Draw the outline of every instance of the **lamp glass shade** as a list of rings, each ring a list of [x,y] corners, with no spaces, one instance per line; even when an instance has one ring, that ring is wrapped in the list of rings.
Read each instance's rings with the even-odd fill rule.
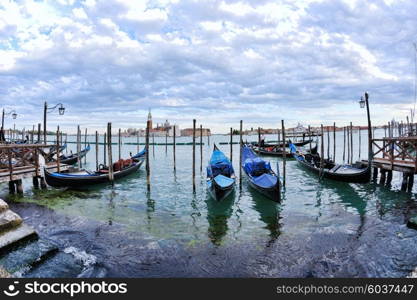
[[[62,106],[60,106],[59,109],[59,115],[64,115],[65,111],[65,108]]]
[[[366,103],[365,104],[365,100],[361,97],[361,100],[359,102],[361,108],[364,108]]]

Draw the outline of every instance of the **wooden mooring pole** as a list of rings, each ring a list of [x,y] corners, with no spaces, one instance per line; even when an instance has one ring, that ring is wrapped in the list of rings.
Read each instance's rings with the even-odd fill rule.
[[[60,135],[59,126],[57,126],[56,139],[57,156],[56,163],[57,161],[57,172],[60,173]]]
[[[320,158],[321,156],[320,163],[320,179],[322,178],[324,165],[324,138],[323,134],[324,134],[323,128],[323,124],[321,124],[321,144]]]
[[[358,153],[359,159],[360,161],[361,155],[361,129],[359,126],[358,133],[359,137],[358,148]]]
[[[242,187],[242,151],[243,145],[242,136],[243,126],[243,122],[244,121],[240,120],[239,141],[239,177],[239,184],[240,190]]]
[[[336,124],[334,121],[333,126],[333,162],[337,161],[336,160],[335,156],[336,154]]]
[[[350,132],[351,136],[350,137],[351,150],[350,153],[351,151],[350,155],[351,153],[350,162],[352,165],[353,161],[353,126],[351,121],[350,123]]]
[[[176,170],[176,127],[174,124],[173,131],[173,161],[174,173]]]
[[[231,126],[230,131],[230,160],[232,163],[233,159],[233,129]]]
[[[330,159],[330,133],[329,126],[326,126],[327,130],[327,159]]]
[[[103,138],[104,136],[103,147],[103,162],[104,166],[107,166],[107,134],[105,131]]]
[[[85,128],[84,143],[84,148],[88,147],[87,146],[87,128]],[[84,164],[86,164],[87,155],[85,155],[84,158]]]
[[[113,164],[112,159],[112,124],[109,122],[107,125],[107,143],[108,161],[109,179],[112,185],[114,184]]]
[[[40,143],[41,135],[41,123],[38,123],[38,127],[37,138],[37,142]]]
[[[346,147],[346,127],[343,127],[343,163],[345,163],[345,159]]]
[[[281,120],[282,134],[283,144],[282,142],[283,152],[283,186],[285,189],[286,183],[286,138],[285,129],[284,120]]]
[[[409,117],[408,116],[406,117],[407,123],[407,135],[410,136],[411,134],[411,130],[410,126]]]
[[[203,167],[203,142],[202,138],[203,134],[203,129],[201,123],[200,126],[200,173],[202,173]]]
[[[258,127],[258,150],[260,150],[261,146],[261,129],[262,128]]]
[[[149,136],[150,126],[150,122],[148,119],[147,123],[146,130],[145,142],[146,156],[146,165],[147,183],[147,190],[149,193],[150,189],[150,172],[149,153]]]
[[[81,136],[80,125],[77,125],[77,153],[79,154],[81,150]],[[81,159],[79,155],[77,155],[77,160],[78,168],[79,170],[82,166],[82,164]]]
[[[192,177],[193,191],[194,193],[196,188],[195,179],[195,164],[196,166],[195,157],[195,146],[196,128],[196,121],[197,120],[193,119],[193,126],[192,143]]]
[[[33,185],[35,189],[38,189],[39,187],[39,155],[38,148],[35,148],[35,154],[34,152],[35,158],[34,156],[35,164],[35,175],[32,180],[33,180]]]
[[[279,146],[281,142],[280,143],[281,135],[280,130],[281,129],[277,128],[277,148],[276,148],[278,151]]]
[[[350,162],[350,149],[351,151],[350,142],[350,129],[348,125],[346,128],[347,145],[347,164],[351,163]]]
[[[118,134],[118,158],[120,161],[121,157],[121,130],[119,127]]]
[[[98,159],[99,155],[99,138],[98,131],[96,131],[95,134],[95,150],[96,154],[95,152],[96,167],[96,171],[100,170],[99,169],[99,163]]]

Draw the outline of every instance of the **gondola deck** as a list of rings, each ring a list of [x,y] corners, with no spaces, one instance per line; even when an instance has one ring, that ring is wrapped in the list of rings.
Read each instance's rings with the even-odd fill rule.
[[[59,173],[52,173],[45,169],[45,179],[48,185],[60,188],[64,187],[71,188],[77,188],[90,186],[100,184],[107,183],[111,182],[110,181],[109,175],[106,169],[92,172],[86,170],[72,171],[66,171]],[[141,158],[137,160],[132,160],[131,164],[118,171],[115,171],[113,174],[115,180],[122,178],[131,174],[137,171],[144,162],[144,158]]]
[[[323,170],[320,169],[320,163],[321,159],[319,154],[302,153],[298,151],[294,145],[290,145],[292,155],[300,165],[313,172],[325,178],[334,180],[339,181],[355,183],[365,183],[369,182],[371,173],[370,167],[360,163],[350,165],[346,165],[336,164],[329,160],[323,160]]]
[[[280,190],[281,184],[278,176],[271,168],[269,164],[257,156],[249,146],[243,146],[242,151],[242,168],[247,176],[248,180],[250,186],[273,201],[280,202],[281,198]]]
[[[213,153],[210,159],[209,164],[207,167],[207,187],[210,194],[215,200],[221,200],[227,197],[234,190],[235,180],[235,176],[233,167],[229,159],[214,145]]]

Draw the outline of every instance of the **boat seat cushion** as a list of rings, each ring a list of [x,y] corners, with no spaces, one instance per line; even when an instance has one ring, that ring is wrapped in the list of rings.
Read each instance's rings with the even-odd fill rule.
[[[232,166],[228,163],[223,162],[219,162],[210,166],[212,167],[207,169],[209,177],[215,177],[221,174],[222,175],[229,177],[232,175],[233,171],[233,170]]]
[[[253,176],[259,176],[265,173],[268,173],[271,169],[270,163],[265,161],[258,157],[254,158],[249,158],[244,161],[244,168],[247,172]]]
[[[121,159],[119,160],[113,164],[113,171],[119,171],[131,165],[133,161],[130,159],[125,159],[127,160]]]

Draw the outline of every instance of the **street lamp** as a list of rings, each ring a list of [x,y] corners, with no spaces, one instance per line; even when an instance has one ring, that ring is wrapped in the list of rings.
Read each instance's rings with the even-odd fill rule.
[[[365,106],[366,101],[364,100],[362,96],[361,97],[361,98],[359,102],[360,106],[360,108],[364,108]]]
[[[371,161],[373,157],[372,142],[372,131],[370,115],[369,104],[369,96],[367,92],[365,92],[364,97],[365,95],[365,100],[362,96],[359,102],[361,108],[363,108],[366,106],[367,111],[368,131],[368,165],[371,169],[372,171]]]
[[[5,140],[4,133],[4,122],[5,116],[7,116],[11,115],[13,119],[15,119],[17,118],[17,114],[15,110],[13,110],[9,112],[5,112],[5,111],[3,108],[2,114],[2,118],[1,133],[0,140],[3,141]]]
[[[17,114],[15,110],[13,110],[9,112],[5,112],[4,108],[2,114],[2,128],[4,128],[4,120],[5,116],[7,116],[11,115],[13,119],[16,119],[17,118]]]
[[[47,103],[45,100],[44,107],[44,144],[46,144],[47,143],[46,138],[46,134],[47,130],[46,127],[47,117],[47,113],[51,113],[52,112],[59,106],[58,110],[59,114],[60,115],[64,115],[65,111],[65,108],[62,103],[59,103],[54,106],[48,107]]]

